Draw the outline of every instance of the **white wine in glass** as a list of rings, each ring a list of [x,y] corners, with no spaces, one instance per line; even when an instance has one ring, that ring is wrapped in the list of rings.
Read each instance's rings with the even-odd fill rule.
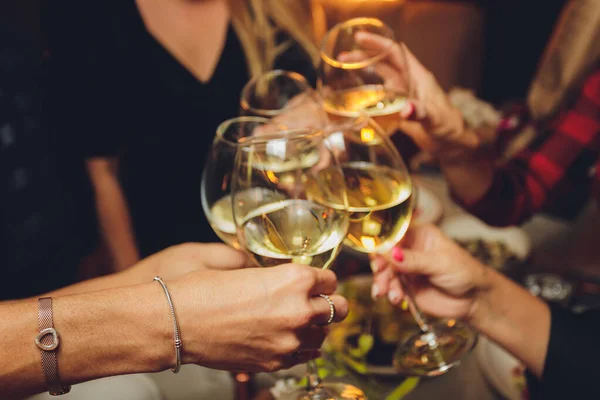
[[[231,198],[231,195],[225,195],[216,201],[212,206],[207,214],[211,227],[220,239],[224,242],[235,248],[239,248],[236,229],[233,217]],[[260,195],[254,192],[262,190],[259,187],[254,189],[249,189],[245,192],[239,194],[238,197],[247,199],[246,204],[251,207],[252,199]]]
[[[410,224],[416,196],[410,175],[398,152],[387,136],[373,120],[363,116],[354,120],[331,125],[326,132],[326,142],[341,164],[346,184],[348,210],[350,214],[350,224],[345,244],[354,250],[365,253],[386,254],[403,238]],[[413,299],[410,281],[404,275],[399,275],[406,294],[406,300],[413,315],[422,332],[409,338],[407,342],[399,344],[394,358],[396,366],[403,373],[418,375],[439,375],[455,365],[466,354],[471,350],[476,341],[476,335],[466,324],[456,320],[429,323],[420,311]],[[334,199],[338,204],[342,204],[338,199]]]
[[[259,265],[269,267],[291,262],[321,268],[328,268],[339,253],[340,248],[348,227],[348,219],[346,214],[335,209],[326,207],[312,201],[299,199],[295,200],[289,199],[260,206],[249,213],[241,223],[241,228],[246,244],[246,248],[253,256]]]
[[[283,135],[247,138],[240,141],[236,161],[234,178],[232,182],[233,204],[233,215],[240,243],[251,254],[258,265],[267,267],[293,262],[326,269],[337,256],[348,229],[348,214],[345,207],[331,207],[315,201],[315,192],[308,192],[306,188],[318,188],[318,197],[331,196],[334,190],[342,198],[346,197],[342,170],[327,149],[321,133],[300,130]]]
[[[323,133],[303,130],[294,133],[250,138],[239,141],[232,183],[233,214],[240,244],[259,266],[270,267],[289,262],[325,269],[331,266],[339,252],[347,232],[349,223],[344,175],[338,161],[326,144]],[[313,361],[308,363],[307,387],[298,390],[295,394],[299,400],[366,400],[364,393],[352,385],[320,382],[316,365]],[[250,201],[253,207],[248,207],[248,199],[245,194],[256,188]]]
[[[350,218],[350,225],[345,244],[355,250],[367,253],[384,253],[388,251],[400,241],[408,229],[411,220],[413,208],[412,183],[408,174],[391,167],[357,161],[342,164],[344,175],[346,180]]]
[[[362,114],[369,116],[389,134],[393,133],[398,129],[401,113],[407,105],[407,98],[393,91],[388,90],[382,85],[365,85],[354,88],[344,90],[334,91],[323,95],[323,107],[331,121],[338,121],[341,119],[354,118],[358,117]]]
[[[285,127],[271,123],[269,119],[257,117],[240,117],[225,121],[219,125],[203,172],[201,186],[201,199],[204,212],[212,228],[219,238],[232,247],[240,249],[232,213],[231,194],[231,180],[238,140],[250,136],[268,134],[277,131],[285,132]],[[238,196],[247,198],[246,204],[251,207],[251,200],[259,194],[253,193],[260,188],[251,188],[245,193],[239,193]]]
[[[394,37],[392,30],[381,21],[375,18],[355,18],[336,25],[324,36],[321,47],[321,60],[318,81],[318,87],[323,103],[323,107],[330,119],[335,121],[344,118],[354,118],[365,115],[373,119],[389,135],[393,134],[398,128],[401,115],[409,103],[410,86],[407,71],[407,65],[404,48],[399,46],[394,57],[395,63],[390,61]],[[384,49],[375,49],[367,47],[355,39],[358,32],[364,32],[381,37],[389,41],[390,45]]]

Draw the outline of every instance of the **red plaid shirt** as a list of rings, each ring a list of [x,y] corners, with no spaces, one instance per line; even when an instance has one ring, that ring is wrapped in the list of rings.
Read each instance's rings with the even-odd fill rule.
[[[595,190],[596,200],[600,199],[600,67],[585,79],[578,98],[573,106],[558,116],[549,126],[549,130],[527,149],[496,171],[492,186],[485,196],[473,204],[465,206],[468,210],[489,224],[500,226],[515,225],[531,216],[549,202],[572,195],[574,190],[579,191],[589,189]]]

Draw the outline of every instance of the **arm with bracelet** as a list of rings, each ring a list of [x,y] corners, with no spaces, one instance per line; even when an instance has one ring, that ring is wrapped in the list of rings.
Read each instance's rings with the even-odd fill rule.
[[[286,265],[275,268],[230,270],[202,268],[203,264],[218,268],[221,262],[232,262],[240,253],[222,246],[220,254],[201,252],[202,245],[185,245],[158,253],[146,267],[149,273],[157,270],[150,265],[196,264],[196,270],[176,279],[164,280],[149,276],[145,283],[129,286],[118,280],[99,280],[91,284],[79,284],[69,293],[68,289],[38,298],[0,303],[0,338],[0,385],[2,398],[19,398],[45,391],[58,395],[68,392],[71,385],[108,376],[134,373],[155,372],[170,369],[177,373],[180,365],[192,363],[223,370],[271,371],[294,365],[316,357],[326,332],[322,325],[328,323],[333,314],[337,322],[347,316],[348,304],[342,297],[335,295],[336,279],[334,273],[297,265]],[[211,262],[204,262],[206,254],[211,254]],[[113,288],[101,288],[103,283]],[[321,295],[328,295],[328,302]]]

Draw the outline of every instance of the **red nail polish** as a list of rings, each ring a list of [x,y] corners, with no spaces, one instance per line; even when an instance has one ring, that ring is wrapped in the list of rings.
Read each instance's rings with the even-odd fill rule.
[[[396,261],[401,262],[404,260],[404,255],[403,250],[399,247],[395,247],[392,251],[392,255]]]
[[[414,104],[412,103],[408,103],[407,108],[403,113],[405,119],[410,120],[414,118],[416,113],[416,108]]]

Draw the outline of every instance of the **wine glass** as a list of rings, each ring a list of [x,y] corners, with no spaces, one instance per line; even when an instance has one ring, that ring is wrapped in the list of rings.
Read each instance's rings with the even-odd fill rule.
[[[267,267],[292,262],[324,269],[330,267],[340,250],[349,225],[344,177],[338,162],[324,143],[322,132],[301,130],[285,135],[272,135],[241,139],[238,147],[232,185],[233,211],[239,242],[259,266]],[[308,363],[307,389],[299,389],[298,399],[309,400],[336,399],[345,400],[365,400],[364,392],[352,386],[336,383],[321,383],[316,365],[313,361]]]
[[[366,253],[387,255],[392,248],[402,239],[409,226],[416,201],[416,189],[412,182],[410,174],[397,150],[383,130],[370,118],[362,116],[354,120],[340,122],[329,127],[326,134],[326,143],[340,162],[345,177],[350,223],[344,244],[355,251]],[[400,371],[418,375],[436,375],[444,372],[456,364],[465,354],[471,350],[476,341],[476,334],[460,321],[453,320],[429,322],[423,315],[413,300],[411,285],[407,277],[401,275],[400,278],[407,294],[406,300],[421,332],[399,345],[394,358],[395,364]]]
[[[231,180],[238,140],[245,137],[280,131],[285,134],[285,127],[272,123],[269,119],[258,117],[239,117],[222,122],[217,129],[210,153],[204,168],[201,183],[201,199],[204,212],[212,228],[222,241],[230,246],[238,249],[240,248],[233,219],[231,200]]]
[[[355,118],[362,114],[369,116],[390,135],[397,130],[401,116],[409,104],[407,100],[410,96],[410,86],[408,76],[408,66],[403,45],[398,47],[397,51],[393,51],[394,34],[392,30],[377,18],[354,18],[334,26],[323,38],[321,48],[321,59],[318,80],[318,89],[323,102],[323,107],[331,120],[343,118]],[[387,40],[383,47],[357,41],[356,36],[358,32],[365,32]]]
[[[270,118],[292,129],[304,128],[309,129],[322,129],[328,124],[327,116],[321,107],[317,92],[311,86],[304,76],[295,72],[280,70],[272,70],[251,79],[242,89],[240,101],[241,109],[240,115]]]

